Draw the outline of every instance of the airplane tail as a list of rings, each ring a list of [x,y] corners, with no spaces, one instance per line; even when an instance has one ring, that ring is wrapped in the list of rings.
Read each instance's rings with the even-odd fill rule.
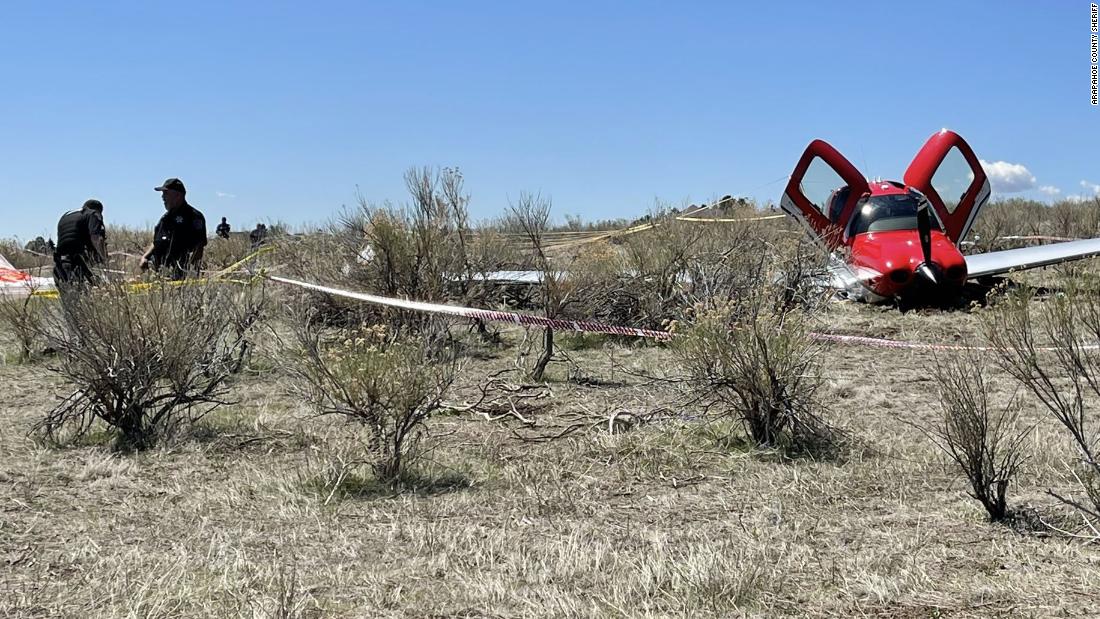
[[[26,272],[15,268],[7,259],[0,255],[0,283],[7,283],[22,282],[30,280],[30,274]]]
[[[32,276],[29,272],[15,268],[6,258],[0,255],[0,295],[9,295],[13,294],[23,296],[32,290],[54,288],[52,279]]]

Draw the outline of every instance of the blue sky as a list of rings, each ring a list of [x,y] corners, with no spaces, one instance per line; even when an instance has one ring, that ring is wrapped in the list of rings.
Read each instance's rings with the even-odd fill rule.
[[[943,126],[959,131],[985,161],[1000,162],[1001,185],[1040,199],[1057,189],[1062,197],[1100,192],[1097,160],[1100,110],[1089,102],[1089,2],[784,3],[558,2],[308,2],[42,2],[8,3],[0,10],[0,115],[3,139],[0,151],[0,237],[52,235],[59,214],[94,196],[105,202],[108,222],[150,225],[163,211],[153,187],[171,175],[187,182],[190,200],[211,222],[224,215],[240,230],[259,221],[320,222],[355,202],[356,188],[371,201],[406,200],[402,176],[409,166],[458,166],[465,176],[475,218],[496,216],[523,190],[552,196],[555,213],[595,218],[638,216],[660,199],[673,203],[705,201],[727,193],[777,201],[784,179],[807,143],[818,136],[833,143],[867,175],[897,178],[926,138]]]

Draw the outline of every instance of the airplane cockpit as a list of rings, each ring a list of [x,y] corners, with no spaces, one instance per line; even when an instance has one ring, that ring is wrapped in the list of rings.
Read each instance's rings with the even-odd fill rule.
[[[857,205],[848,227],[848,237],[869,232],[880,232],[918,229],[917,212],[919,206],[926,198],[916,191],[910,190],[908,192],[882,195],[872,195]],[[931,229],[943,231],[934,213],[931,213]]]

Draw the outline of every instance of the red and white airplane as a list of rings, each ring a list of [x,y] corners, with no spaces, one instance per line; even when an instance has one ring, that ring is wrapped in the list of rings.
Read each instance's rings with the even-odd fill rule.
[[[969,145],[957,134],[944,128],[929,138],[905,171],[904,182],[868,180],[832,146],[821,140],[811,142],[796,165],[780,203],[783,211],[803,224],[809,233],[835,257],[831,284],[843,290],[850,297],[868,301],[944,299],[957,294],[968,279],[1048,265],[1100,255],[1100,238],[964,256],[958,247],[991,194],[989,180]]]
[[[35,277],[25,271],[17,269],[10,264],[4,257],[0,255],[0,298],[9,296],[24,297],[36,290],[54,290],[54,283],[52,278]]]

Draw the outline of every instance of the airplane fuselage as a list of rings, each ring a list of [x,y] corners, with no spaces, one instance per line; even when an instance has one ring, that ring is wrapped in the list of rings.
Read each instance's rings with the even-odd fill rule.
[[[949,292],[957,291],[965,284],[967,277],[966,261],[954,244],[939,230],[932,231],[933,260],[930,266],[931,278],[921,268],[924,263],[918,232],[914,230],[896,230],[857,234],[848,241],[850,252],[848,262],[856,273],[863,274],[858,280],[873,294],[884,299],[909,296],[918,294],[925,295],[936,291]]]
[[[931,260],[926,260],[917,223],[917,210],[924,197],[920,192],[899,182],[877,181],[869,183],[869,191],[859,202],[842,239],[849,267],[857,275],[856,280],[865,290],[864,298],[883,300],[899,297],[933,297],[943,294],[957,293],[967,279],[966,261],[957,247],[943,232],[938,222],[933,221],[929,231]]]
[[[833,254],[826,281],[852,298],[878,302],[900,297],[908,301],[963,299],[959,293],[968,278],[977,278],[1100,256],[1100,238],[1077,240],[1051,245],[997,251],[963,256],[957,247],[967,237],[983,205],[990,199],[991,185],[981,161],[960,135],[945,128],[931,135],[907,167],[902,182],[870,180],[832,146],[819,138],[811,142],[798,160],[781,197],[780,208],[799,223],[824,248]]]

